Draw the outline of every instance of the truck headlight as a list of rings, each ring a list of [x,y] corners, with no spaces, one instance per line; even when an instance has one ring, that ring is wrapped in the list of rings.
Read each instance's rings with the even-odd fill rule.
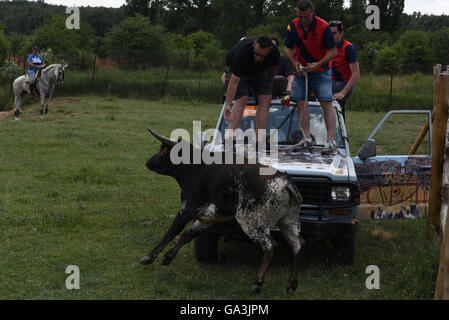
[[[351,197],[351,195],[350,188],[345,186],[333,186],[331,190],[331,197],[333,201],[349,201]]]

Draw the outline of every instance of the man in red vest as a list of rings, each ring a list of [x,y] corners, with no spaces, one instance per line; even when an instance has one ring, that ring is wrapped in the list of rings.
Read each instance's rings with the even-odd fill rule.
[[[308,77],[308,97],[312,89],[323,108],[327,134],[327,139],[323,149],[323,154],[332,154],[337,148],[334,135],[336,126],[336,116],[335,111],[332,105],[332,73],[330,61],[336,56],[336,45],[329,26],[327,22],[314,15],[315,11],[311,0],[299,0],[296,7],[297,11],[297,18],[291,21],[288,26],[285,41],[285,54],[292,64],[295,70],[296,75],[292,85],[291,100],[297,102],[298,112],[298,116],[304,136],[299,146],[305,148],[309,148],[313,145],[310,132],[310,117],[307,105],[305,107],[305,77],[300,74],[299,70],[300,66],[304,67]],[[296,52],[296,61],[294,56]]]
[[[345,109],[346,99],[351,96],[356,82],[357,82],[360,77],[360,71],[355,47],[348,41],[344,37],[343,25],[341,21],[332,21],[329,23],[337,48],[337,56],[332,60],[333,84],[333,96],[340,104],[343,115],[344,118],[345,114]]]

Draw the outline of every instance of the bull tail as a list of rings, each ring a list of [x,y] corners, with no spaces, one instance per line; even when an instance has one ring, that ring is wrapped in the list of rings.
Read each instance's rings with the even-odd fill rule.
[[[298,204],[302,204],[303,202],[303,200],[301,195],[295,184],[294,184],[290,181],[289,181],[286,186],[289,193],[291,194]]]

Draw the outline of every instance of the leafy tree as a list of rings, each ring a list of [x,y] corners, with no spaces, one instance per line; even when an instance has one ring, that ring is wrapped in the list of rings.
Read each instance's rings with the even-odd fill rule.
[[[402,67],[402,71],[406,73],[415,73],[416,71],[420,71],[424,73],[429,73],[432,69],[432,65],[435,60],[432,48],[430,46],[430,41],[427,33],[420,31],[407,31],[403,33],[398,41],[396,46],[399,63]]]
[[[439,31],[445,27],[449,27],[449,15],[429,15],[427,14],[423,15],[419,12],[415,12],[411,15],[405,15],[404,20],[405,20],[404,25],[404,30],[410,30],[431,31]]]
[[[195,57],[199,55],[203,52],[205,48],[212,47],[216,47],[220,49],[221,49],[221,44],[217,40],[212,33],[201,31],[197,31],[199,32],[192,33],[187,36],[186,39],[188,42],[192,43],[194,52],[195,52]]]
[[[400,26],[401,17],[404,7],[404,0],[369,0],[369,4],[378,6],[380,13],[380,27],[382,31],[391,32],[396,31]]]
[[[0,30],[0,67],[2,66],[5,61],[5,60],[8,55],[10,49],[10,45],[9,42],[4,35],[2,30]]]
[[[365,25],[366,13],[365,14],[366,3],[365,5],[366,0],[351,0],[349,9],[346,10],[344,15],[343,24],[345,29],[345,33],[348,34],[360,32],[361,30],[365,29]]]
[[[147,18],[137,14],[136,17],[129,17],[125,19],[118,25],[114,27],[107,35],[105,41],[105,46],[110,56],[119,62],[120,67],[127,68],[136,69],[140,67],[157,66],[165,65],[170,55],[173,44],[170,35],[160,26],[152,26]]]
[[[179,33],[187,34],[201,30],[210,30],[211,28],[214,17],[211,6],[211,0],[163,0],[164,5],[168,8],[168,12],[170,16],[167,22],[175,26],[176,27],[169,30]]]
[[[81,21],[80,25],[80,29],[67,29],[65,23],[67,16],[63,15],[55,15],[50,19],[46,20],[44,24],[36,29],[32,37],[33,42],[43,49],[51,48],[58,56],[62,57],[70,63],[72,67],[85,68],[87,56],[91,55],[96,42],[93,30],[91,26],[88,23]],[[26,49],[31,53],[31,46]]]
[[[366,47],[364,49],[357,52],[360,67],[363,73],[367,73],[372,71],[375,67],[375,62],[376,58],[379,53],[379,51],[383,48],[381,44],[380,43],[376,41],[377,42],[372,42],[368,43]]]
[[[438,63],[445,65],[449,65],[449,27],[446,27],[441,30],[433,33],[431,36],[431,42],[435,57],[435,62]]]
[[[104,37],[107,32],[111,30],[113,26],[118,25],[125,17],[125,8],[116,8],[94,7],[80,7],[80,15],[81,21],[85,21],[91,26],[94,31],[95,35],[99,37]]]
[[[130,16],[136,16],[136,14],[139,14],[143,16],[147,16],[149,15],[150,7],[150,0],[126,0],[126,7],[127,15]]]
[[[397,54],[397,47],[383,47],[378,53],[375,59],[375,67],[377,72],[381,73],[385,73],[390,75],[390,86],[389,103],[390,108],[392,104],[393,78],[395,74],[396,75],[400,69],[400,65],[399,60]]]
[[[2,67],[0,69],[0,77],[4,79],[12,85],[12,81],[24,73],[23,72],[22,68],[17,65],[13,60],[9,61],[6,61]]]
[[[316,15],[328,21],[337,20],[343,20],[343,15],[344,9],[343,5],[345,0],[312,0],[315,8]]]

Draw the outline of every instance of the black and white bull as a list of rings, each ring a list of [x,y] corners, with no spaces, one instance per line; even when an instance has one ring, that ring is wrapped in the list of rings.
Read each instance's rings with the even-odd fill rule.
[[[270,235],[270,229],[277,225],[293,251],[293,261],[289,278],[286,287],[287,291],[295,291],[297,287],[297,279],[299,254],[304,241],[300,235],[299,216],[300,206],[302,199],[298,191],[286,174],[275,171],[273,175],[260,175],[260,169],[266,166],[259,163],[253,164],[173,164],[170,154],[173,147],[179,143],[186,143],[193,154],[193,146],[184,140],[178,141],[173,141],[148,129],[162,144],[160,152],[149,159],[146,165],[149,170],[175,178],[180,186],[182,205],[172,224],[160,243],[149,253],[141,259],[141,264],[152,264],[168,243],[180,233],[189,222],[193,221],[192,226],[182,233],[174,247],[165,253],[162,261],[162,265],[169,265],[175,257],[182,246],[188,243],[202,232],[215,223],[235,219],[249,238],[263,249],[263,261],[257,272],[253,287],[253,294],[258,294],[261,290],[264,280],[264,276],[273,255],[275,242]]]

